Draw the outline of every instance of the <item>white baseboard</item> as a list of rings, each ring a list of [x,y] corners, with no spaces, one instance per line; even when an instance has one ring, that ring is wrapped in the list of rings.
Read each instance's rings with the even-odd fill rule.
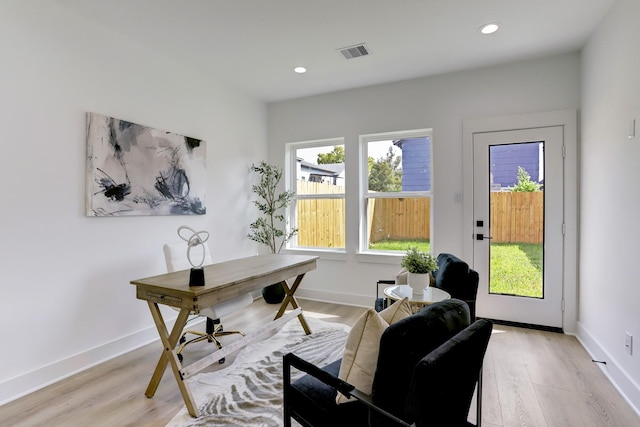
[[[369,296],[365,296],[353,294],[340,293],[311,289],[297,289],[295,296],[298,298],[330,303],[339,304],[362,307],[374,307],[374,300]]]
[[[154,325],[144,329],[129,335],[60,360],[29,372],[17,375],[0,383],[0,406],[78,373],[160,339]],[[189,327],[205,323],[205,318],[195,318],[189,322]],[[172,328],[177,316],[177,311],[175,317],[165,317],[168,329]],[[261,298],[261,292],[257,291],[254,295],[254,299]]]
[[[0,383],[0,406],[66,378],[155,341],[159,340],[156,328],[152,326],[129,335],[96,347],[42,367],[6,380]],[[204,322],[204,318],[190,322],[190,326]],[[172,328],[175,318],[166,320],[168,327]]]
[[[636,413],[640,416],[640,387],[619,364],[599,343],[583,326],[579,321],[577,325],[578,332],[576,336],[579,341],[592,358],[593,360],[604,361],[606,365],[598,363],[598,366],[613,385],[630,405]]]

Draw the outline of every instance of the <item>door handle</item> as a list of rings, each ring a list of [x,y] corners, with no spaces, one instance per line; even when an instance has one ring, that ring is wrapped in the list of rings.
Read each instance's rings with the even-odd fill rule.
[[[481,233],[477,233],[479,234],[476,234],[476,240],[489,240],[493,238],[490,236],[483,236],[485,235]]]

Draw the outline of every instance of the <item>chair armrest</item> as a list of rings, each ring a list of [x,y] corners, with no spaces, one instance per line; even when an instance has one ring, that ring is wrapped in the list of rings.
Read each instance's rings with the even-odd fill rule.
[[[285,398],[288,389],[291,384],[291,366],[308,374],[322,382],[330,386],[347,397],[352,397],[360,401],[367,406],[369,410],[373,410],[393,421],[395,425],[406,427],[411,427],[412,425],[391,414],[375,405],[370,396],[358,390],[354,386],[323,370],[291,353],[287,353],[283,358],[284,382]],[[289,411],[285,407],[285,414]]]
[[[290,385],[290,368],[291,366],[310,375],[337,390],[341,393],[348,397],[355,388],[354,386],[322,370],[316,366],[304,360],[292,353],[288,353],[283,357],[285,386]]]

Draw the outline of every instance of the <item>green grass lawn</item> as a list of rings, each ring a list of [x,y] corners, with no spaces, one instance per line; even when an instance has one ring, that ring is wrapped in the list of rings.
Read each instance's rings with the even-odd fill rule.
[[[542,244],[512,243],[491,243],[490,277],[491,293],[526,296],[539,298],[543,297],[542,274],[543,257]]]
[[[374,243],[370,243],[369,249],[376,250],[384,250],[403,251],[403,252],[412,247],[416,247],[420,250],[424,252],[430,252],[430,240],[382,240]]]
[[[491,285],[490,293],[535,297],[542,298],[542,261],[543,257],[541,244],[513,243],[491,243],[490,281]],[[420,250],[430,253],[430,240],[384,240],[370,244],[370,249],[381,250],[405,251],[411,247],[416,247]]]

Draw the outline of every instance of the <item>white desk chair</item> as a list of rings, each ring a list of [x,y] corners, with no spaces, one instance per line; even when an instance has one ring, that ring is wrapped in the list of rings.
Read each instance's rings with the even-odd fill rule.
[[[182,362],[183,358],[181,353],[185,346],[192,343],[207,340],[216,344],[219,350],[223,346],[216,337],[233,334],[245,335],[239,331],[224,331],[219,319],[225,316],[250,305],[253,301],[251,294],[246,294],[201,310],[198,315],[207,317],[206,332],[191,330],[184,331],[180,339],[180,345],[177,350],[178,359]],[[190,269],[191,265],[187,257],[187,245],[183,242],[163,244],[166,266],[168,272]],[[206,243],[201,246],[204,248],[204,265],[212,264],[212,259]],[[186,334],[192,334],[197,336],[190,340],[186,340]],[[220,363],[225,361],[221,358]]]

